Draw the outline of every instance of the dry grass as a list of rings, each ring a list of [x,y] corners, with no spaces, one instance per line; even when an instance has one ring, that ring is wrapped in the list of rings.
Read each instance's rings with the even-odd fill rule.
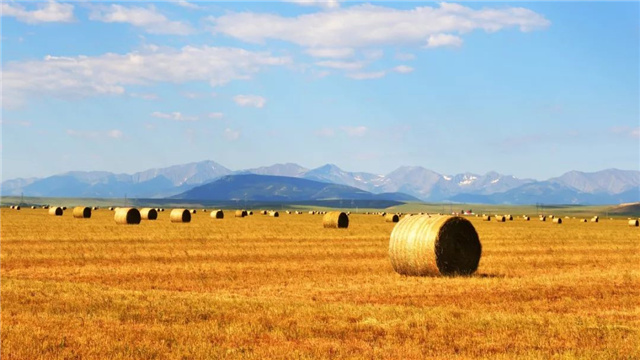
[[[500,224],[469,218],[477,229],[484,250],[477,273],[470,277],[403,277],[394,272],[387,257],[389,236],[394,225],[377,216],[351,214],[349,228],[338,232],[322,228],[322,217],[307,215],[213,219],[206,213],[194,214],[191,224],[171,225],[168,212],[159,214],[157,221],[133,226],[116,226],[112,212],[96,212],[88,221],[74,221],[70,213],[55,218],[42,209],[1,212],[2,359],[82,359],[235,358],[377,358],[381,359],[468,358],[515,359],[580,358],[639,359],[640,231],[623,220],[607,220],[585,224],[572,219],[557,227],[551,223],[518,219]]]

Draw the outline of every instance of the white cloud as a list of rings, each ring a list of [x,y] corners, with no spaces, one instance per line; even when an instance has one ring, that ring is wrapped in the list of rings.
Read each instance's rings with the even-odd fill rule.
[[[226,128],[224,131],[224,136],[227,140],[232,141],[233,141],[237,140],[240,136],[240,131],[233,130],[229,128]]]
[[[406,61],[415,60],[416,56],[414,54],[408,53],[398,53],[393,57],[397,60]]]
[[[393,71],[404,74],[409,73],[414,71],[414,68],[404,65],[400,65],[393,68]]]
[[[453,32],[463,34],[475,30],[494,32],[507,28],[516,27],[523,31],[529,31],[547,27],[550,23],[544,16],[525,8],[518,7],[484,8],[476,10],[462,5],[446,3],[440,3],[439,7],[422,6],[404,10],[369,4],[357,5],[333,10],[301,15],[294,17],[286,17],[278,15],[246,12],[225,14],[216,18],[210,16],[209,21],[213,22],[213,31],[250,42],[261,43],[268,39],[275,39],[291,42],[307,48],[363,48],[386,45],[422,45],[433,35]]]
[[[322,67],[326,67],[335,69],[346,70],[354,70],[361,69],[365,64],[361,62],[337,61],[331,60],[326,61],[321,61],[314,63],[317,65]]]
[[[640,127],[635,127],[635,128],[627,126],[614,126],[609,129],[611,133],[637,139],[640,139]]]
[[[221,112],[212,112],[208,114],[208,118],[213,119],[220,119],[224,117],[224,114]]]
[[[146,100],[156,100],[159,98],[157,94],[149,93],[131,93],[130,96],[136,98],[140,98]]]
[[[335,135],[335,131],[333,129],[329,128],[323,128],[314,132],[314,133],[316,136],[325,137],[332,137]]]
[[[246,107],[251,106],[249,107],[263,108],[266,103],[266,99],[263,97],[255,95],[238,95],[233,98],[236,103],[240,106]]]
[[[0,125],[5,126],[9,125],[13,125],[25,127],[31,127],[32,123],[30,121],[20,120],[6,120],[0,119]]]
[[[197,121],[199,117],[195,116],[187,116],[181,113],[182,112],[177,112],[165,113],[156,111],[151,114],[151,116],[162,119],[166,119],[180,122],[184,122]]]
[[[183,0],[179,0],[175,3],[178,5],[187,8],[196,10],[197,9],[201,9],[202,7],[194,3]]]
[[[105,131],[89,131],[68,129],[67,128],[66,133],[70,136],[89,140],[104,139],[119,139],[123,138],[124,134],[121,130],[116,129]]]
[[[354,55],[354,49],[350,48],[313,48],[308,50],[307,48],[306,53],[314,57],[329,58],[345,58],[350,57]]]
[[[460,37],[454,35],[446,34],[433,34],[435,35],[430,35],[427,41],[427,47],[431,48],[444,46],[459,47],[462,45],[463,41]]]
[[[360,137],[364,136],[368,129],[364,126],[350,127],[352,126],[344,126],[339,128],[350,137]]]
[[[321,7],[331,9],[340,7],[339,0],[284,0],[285,2],[294,3],[295,3],[302,6],[319,6]]]
[[[142,51],[120,54],[109,53],[93,57],[87,56],[63,57],[47,56],[40,61],[11,62],[4,65],[2,76],[3,101],[17,105],[26,98],[37,96],[50,96],[66,98],[78,98],[95,95],[116,95],[125,93],[125,85],[148,85],[165,82],[178,84],[193,81],[208,81],[211,86],[220,86],[234,80],[246,80],[266,66],[286,65],[292,61],[289,57],[276,57],[267,52],[253,52],[236,48],[186,46],[180,49],[149,46]]]
[[[31,24],[50,22],[70,22],[74,21],[73,9],[74,10],[73,5],[67,3],[63,4],[51,1],[44,4],[39,4],[37,10],[26,10],[23,6],[15,4],[2,2],[0,5],[2,16],[7,16],[14,17],[19,21]]]
[[[145,29],[148,33],[157,34],[187,35],[193,32],[192,28],[189,24],[178,21],[171,21],[162,14],[158,12],[154,6],[144,7],[128,7],[115,4],[108,6],[99,6],[94,8],[88,19],[110,23],[127,23]]]
[[[378,71],[376,72],[365,72],[353,73],[347,74],[347,77],[357,80],[363,80],[376,79],[384,77],[387,73],[384,71]]]

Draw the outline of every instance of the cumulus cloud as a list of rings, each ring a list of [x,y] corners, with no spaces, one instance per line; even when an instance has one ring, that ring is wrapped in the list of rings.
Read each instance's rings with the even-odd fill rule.
[[[329,9],[337,8],[340,6],[339,1],[340,0],[284,0],[285,2],[294,3],[303,6],[317,6]]]
[[[28,10],[23,6],[17,4],[2,2],[0,5],[2,16],[14,17],[19,21],[31,24],[50,22],[70,22],[74,21],[73,9],[74,10],[73,5],[67,3],[63,4],[51,1],[43,4],[39,4],[37,10]]]
[[[183,0],[179,0],[175,3],[180,6],[183,7],[196,10],[201,8],[202,7],[194,3]]]
[[[368,129],[364,126],[358,126],[354,127],[350,126],[344,126],[339,128],[349,136],[352,137],[360,137],[364,136]]]
[[[414,71],[414,68],[404,65],[401,65],[394,67],[392,70],[396,72],[404,74],[409,73]]]
[[[344,70],[354,70],[361,69],[364,65],[364,63],[356,61],[342,61],[329,60],[325,61],[321,61],[314,63],[319,66],[330,68]]]
[[[193,81],[208,81],[211,86],[220,86],[234,80],[247,80],[267,66],[285,65],[291,62],[290,57],[276,57],[267,52],[253,52],[238,48],[186,46],[180,49],[149,46],[142,51],[120,54],[109,53],[98,56],[85,56],[65,57],[47,56],[41,61],[10,62],[3,68],[3,101],[17,104],[32,96],[50,96],[68,98],[77,98],[95,95],[115,95],[125,93],[125,87],[129,85],[148,85],[165,82],[178,84]]]
[[[266,100],[264,97],[255,95],[238,95],[233,98],[236,104],[240,106],[247,107],[251,107],[262,108],[266,104]]]
[[[350,57],[354,55],[354,49],[350,48],[314,48],[310,49],[306,49],[306,53],[314,57],[327,58],[346,58]]]
[[[445,40],[440,34],[455,33],[462,34],[477,30],[494,32],[507,28],[517,27],[522,31],[530,31],[547,27],[550,23],[545,17],[531,10],[520,7],[510,7],[473,9],[462,5],[447,3],[442,3],[437,7],[424,6],[404,10],[369,4],[358,5],[327,11],[288,17],[272,14],[247,12],[231,13],[207,19],[214,24],[212,28],[215,33],[221,33],[248,42],[261,43],[268,39],[284,40],[308,48],[366,48],[388,45],[424,45],[432,35],[437,36],[431,41],[434,45]],[[449,38],[450,44],[455,39]]]
[[[376,79],[384,77],[386,75],[386,71],[377,71],[375,72],[363,72],[353,73],[347,74],[347,77],[357,80],[363,80]]]
[[[81,130],[67,129],[66,131],[67,135],[74,137],[90,140],[103,139],[121,139],[124,135],[122,131],[118,129],[116,129],[105,131],[87,131]]]
[[[227,127],[224,131],[224,136],[227,140],[232,141],[239,139],[241,133],[239,131],[228,128]]]
[[[446,34],[433,34],[435,35],[430,35],[427,41],[427,47],[431,48],[438,47],[446,46],[455,47],[460,47],[464,41],[459,37],[454,35]]]
[[[99,6],[93,9],[89,17],[92,20],[110,23],[128,23],[135,26],[143,28],[146,32],[154,34],[188,35],[194,31],[189,24],[178,21],[172,21],[162,14],[158,12],[154,6],[144,7],[125,6],[114,4],[109,6]]]
[[[181,113],[182,112],[177,112],[165,113],[156,111],[151,114],[152,117],[156,117],[157,118],[171,120],[181,122],[186,122],[195,121],[199,120],[197,116],[187,116]]]

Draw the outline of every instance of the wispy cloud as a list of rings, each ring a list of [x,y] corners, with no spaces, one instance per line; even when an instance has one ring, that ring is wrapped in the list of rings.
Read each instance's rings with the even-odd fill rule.
[[[121,130],[117,129],[110,130],[106,131],[89,131],[68,129],[66,131],[67,135],[74,137],[85,139],[93,140],[98,139],[119,139],[123,138],[124,134]]]
[[[251,107],[262,108],[266,104],[266,100],[264,97],[256,95],[238,95],[233,98],[236,104],[240,106],[247,107]]]
[[[398,73],[407,74],[405,73],[410,73],[414,71],[414,68],[404,65],[401,65],[394,67],[392,70]]]
[[[354,49],[350,48],[312,48],[306,50],[306,53],[314,57],[327,58],[346,58],[350,57],[354,55]]]
[[[196,10],[201,9],[202,7],[192,2],[190,2],[183,0],[179,0],[175,3],[178,5],[185,8]]]
[[[0,119],[0,125],[5,126],[14,126],[29,127],[33,125],[30,121],[22,120],[8,120]]]
[[[452,47],[459,47],[463,44],[463,40],[459,37],[454,35],[448,34],[433,34],[435,35],[430,35],[427,41],[427,47],[431,48],[447,46]]]
[[[188,35],[192,33],[193,29],[189,24],[178,21],[172,21],[158,11],[153,5],[148,7],[137,7],[133,6],[129,7],[116,4],[108,6],[99,6],[95,7],[89,17],[92,20],[110,23],[128,23],[134,26],[143,28],[146,32],[154,34]]]
[[[347,74],[347,77],[357,80],[365,80],[376,79],[384,77],[387,73],[384,71],[377,71],[375,72],[363,72],[353,73]]]
[[[357,127],[349,126],[343,126],[339,128],[349,136],[352,137],[361,137],[365,135],[368,129],[367,127],[363,126],[355,126]]]
[[[316,62],[316,65],[329,68],[344,70],[354,70],[361,69],[364,65],[364,63],[357,61],[342,61],[329,60],[323,61]]]
[[[240,131],[231,129],[230,128],[226,128],[223,133],[225,138],[230,141],[234,141],[238,139],[239,139],[240,135],[241,135]]]
[[[73,5],[66,3],[62,4],[51,1],[43,4],[38,4],[38,8],[35,10],[27,10],[24,6],[13,3],[2,2],[0,5],[2,16],[14,17],[19,21],[32,24],[51,22],[71,22],[75,20],[73,13],[74,8]]]
[[[195,116],[187,116],[183,114],[180,112],[174,112],[168,113],[160,112],[156,111],[151,114],[152,117],[160,118],[161,119],[166,119],[181,122],[188,122],[197,121],[199,117]]]
[[[209,119],[220,119],[224,117],[224,114],[221,112],[212,112],[207,115]]]
[[[284,2],[294,3],[303,6],[317,6],[325,8],[330,9],[338,8],[340,5],[340,1],[338,0],[284,0]]]

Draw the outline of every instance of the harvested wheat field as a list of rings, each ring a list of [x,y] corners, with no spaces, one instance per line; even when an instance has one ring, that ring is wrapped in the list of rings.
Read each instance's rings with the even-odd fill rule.
[[[468,216],[482,243],[482,254],[477,271],[469,277],[413,277],[396,274],[389,261],[389,238],[395,225],[378,216],[351,214],[347,229],[324,229],[322,217],[311,215],[212,219],[207,213],[193,213],[191,222],[178,227],[170,221],[168,212],[158,214],[157,221],[144,221],[134,227],[115,224],[112,212],[97,211],[84,221],[75,220],[71,213],[50,217],[47,210],[26,208],[19,212],[2,210],[1,293],[2,298],[1,359],[183,359],[281,359],[317,358],[430,359],[468,358],[529,359],[639,359],[640,319],[638,308],[640,296],[640,228],[628,226],[627,218],[585,223],[569,218],[560,227],[549,222],[517,220],[499,224]]]

